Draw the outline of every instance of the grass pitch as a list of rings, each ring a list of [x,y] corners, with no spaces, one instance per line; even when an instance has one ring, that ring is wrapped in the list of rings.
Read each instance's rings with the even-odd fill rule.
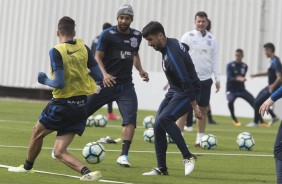
[[[238,127],[231,126],[231,119],[227,117],[214,116],[219,125],[207,126],[207,133],[211,133],[217,136],[218,142],[218,148],[215,150],[205,150],[193,147],[196,135],[196,131],[190,132],[185,132],[185,139],[189,146],[189,148],[192,152],[200,155],[197,162],[194,172],[188,177],[184,177],[184,168],[181,156],[175,144],[169,144],[167,158],[167,162],[169,169],[169,176],[142,176],[142,173],[148,171],[156,166],[156,159],[154,151],[154,145],[143,141],[143,134],[142,121],[146,115],[156,115],[153,111],[140,111],[138,113],[138,125],[129,157],[132,167],[130,168],[124,168],[116,165],[116,160],[120,153],[121,143],[114,145],[104,145],[107,150],[105,158],[101,163],[94,165],[87,164],[81,154],[81,150],[86,143],[100,139],[98,138],[109,136],[113,138],[117,138],[121,137],[121,121],[110,121],[106,128],[87,127],[86,131],[82,137],[76,137],[70,148],[76,148],[69,151],[82,160],[87,166],[93,170],[98,170],[102,172],[102,179],[131,183],[150,184],[154,183],[159,184],[238,184],[254,184],[267,183],[272,184],[276,182],[275,169],[275,163],[273,157],[273,145],[278,127],[278,123],[269,128],[260,127],[250,128],[246,128],[245,124],[252,120],[241,118],[240,119],[244,126]],[[48,102],[28,101],[22,100],[0,99],[0,164],[7,165],[17,166],[23,163],[26,156],[28,144],[32,129],[39,115]],[[69,184],[80,183],[79,179],[42,174],[11,173],[4,169],[0,169],[0,184],[48,184],[67,183]],[[52,172],[79,176],[79,173],[74,172],[63,164],[51,158],[51,149],[53,146],[56,134],[52,134],[45,139],[43,148],[34,166],[34,169]],[[236,142],[236,138],[239,132],[247,131],[253,134],[256,144],[253,151],[248,152],[244,151],[239,151]],[[101,109],[97,114],[106,114],[106,109]]]

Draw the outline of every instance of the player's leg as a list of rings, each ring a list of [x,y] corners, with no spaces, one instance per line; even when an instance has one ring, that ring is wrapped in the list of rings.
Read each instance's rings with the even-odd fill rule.
[[[259,109],[261,105],[262,105],[264,101],[268,99],[270,95],[268,87],[266,87],[260,91],[257,97],[256,97],[254,101],[254,105],[255,115],[254,122],[252,122],[246,125],[248,127],[252,127],[260,125],[261,126],[265,126],[263,127],[270,126],[266,123],[265,123],[263,119],[259,113]]]
[[[76,133],[72,132],[62,135],[58,136],[57,135],[54,147],[54,156],[59,160],[65,164],[72,169],[82,174],[81,180],[87,180],[94,181],[101,177],[101,173],[97,171],[95,172],[93,172],[83,164],[79,161],[79,159],[72,155],[67,151],[67,148],[72,141]]]
[[[189,109],[187,116],[186,122],[186,126],[184,128],[185,131],[193,131],[193,109],[191,109],[193,108]]]
[[[143,173],[143,175],[168,175],[168,171],[166,163],[166,156],[167,146],[166,133],[161,124],[159,120],[159,116],[163,110],[167,105],[170,102],[170,98],[166,97],[162,102],[159,108],[156,116],[156,120],[154,124],[154,132],[155,144],[154,142],[155,148],[157,161],[158,167],[149,172]]]
[[[115,99],[117,103],[118,107],[123,118],[122,139],[123,140],[121,156],[118,158],[117,163],[123,166],[127,167],[131,166],[128,160],[128,153],[133,139],[136,126],[137,113],[137,109],[138,105],[136,93],[133,84],[132,85],[132,86],[122,91],[117,94]]]
[[[33,168],[34,163],[41,150],[43,143],[43,141],[44,137],[53,132],[52,130],[49,130],[45,128],[42,124],[38,122],[33,128],[31,139],[30,139],[28,152],[26,160],[24,164],[18,167],[13,167],[9,168],[9,171],[14,172],[29,172],[29,171],[33,172],[32,168]]]
[[[216,124],[217,124],[216,121],[213,120],[211,108],[210,104],[209,104],[207,113],[208,123],[213,125]]]
[[[282,183],[282,123],[281,123],[277,134],[276,139],[274,146],[274,155],[276,163],[276,171],[277,179],[277,183],[280,184]]]
[[[209,103],[210,99],[211,91],[211,86],[213,82],[210,78],[209,80],[203,81],[201,81],[202,85],[202,87],[198,94],[199,96],[197,100],[198,105],[202,115],[202,119],[197,119],[197,125],[198,130],[195,143],[195,147],[200,147],[201,139],[204,135],[205,130],[206,126],[206,120]]]
[[[176,122],[176,123],[180,130],[182,135],[185,135],[183,134],[184,132],[185,123],[187,119],[188,113],[185,114],[179,118]]]
[[[227,93],[228,106],[231,116],[233,120],[233,125],[236,126],[241,126],[241,123],[240,123],[235,115],[234,107],[234,103],[237,97],[237,94],[229,91]]]

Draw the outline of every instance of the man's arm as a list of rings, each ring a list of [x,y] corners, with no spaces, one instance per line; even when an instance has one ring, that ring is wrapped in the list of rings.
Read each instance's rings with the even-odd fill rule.
[[[277,72],[276,75],[276,80],[270,85],[269,86],[269,92],[272,93],[277,86],[281,83],[281,79],[282,79],[281,73]]]
[[[58,70],[54,71],[54,80],[49,79],[45,73],[43,72],[39,72],[38,75],[38,82],[44,85],[48,85],[47,86],[55,88],[60,89],[64,88],[65,84],[64,77],[64,70]]]
[[[251,74],[251,78],[259,77],[266,76],[267,76],[268,73],[266,72],[259,72],[261,73]]]
[[[135,68],[138,70],[140,75],[143,79],[143,81],[144,81],[148,82],[149,80],[149,78],[148,73],[143,70],[140,59],[139,53],[137,52],[134,57],[134,60],[133,60]]]
[[[216,80],[215,84],[216,88],[216,94],[220,89],[220,73],[218,65],[217,49],[217,44],[215,40],[214,41],[212,56],[212,70],[215,77],[215,82]]]
[[[88,53],[88,58],[87,67],[90,71],[89,75],[96,81],[103,81],[103,76],[100,69],[98,64],[97,63],[94,58],[94,56],[92,52],[89,47],[85,45],[86,48]]]
[[[102,73],[104,78],[103,83],[105,87],[110,87],[112,86],[117,82],[115,81],[116,77],[114,77],[107,73],[107,71],[106,71],[103,63],[104,53],[103,51],[96,50],[95,57],[96,60]]]

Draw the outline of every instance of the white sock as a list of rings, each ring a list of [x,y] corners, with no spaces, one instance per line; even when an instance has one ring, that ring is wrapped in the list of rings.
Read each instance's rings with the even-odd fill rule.
[[[197,133],[196,140],[197,141],[194,143],[199,144],[201,143],[201,140],[204,135],[204,133]]]

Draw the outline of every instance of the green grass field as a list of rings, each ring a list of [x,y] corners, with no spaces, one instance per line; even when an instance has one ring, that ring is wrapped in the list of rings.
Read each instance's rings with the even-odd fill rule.
[[[184,168],[181,156],[177,148],[173,143],[169,145],[168,151],[178,153],[167,153],[167,162],[169,169],[169,176],[142,176],[141,174],[156,166],[156,161],[153,144],[144,142],[143,137],[144,128],[142,128],[142,121],[145,116],[150,115],[155,115],[155,111],[138,111],[138,126],[131,149],[130,158],[132,168],[123,168],[115,164],[116,160],[120,153],[121,143],[114,145],[103,145],[108,150],[104,159],[101,163],[94,165],[87,164],[83,158],[80,150],[69,150],[75,155],[83,161],[90,169],[102,171],[103,180],[111,180],[123,182],[134,183],[183,184],[181,183],[198,184],[251,184],[270,183],[272,184],[276,182],[275,171],[275,163],[272,155],[273,149],[273,145],[278,126],[278,123],[269,128],[260,127],[250,128],[246,128],[245,124],[251,120],[242,118],[241,117],[242,127],[234,127],[230,124],[231,120],[229,117],[215,117],[218,125],[210,126],[208,125],[206,133],[211,133],[217,136],[218,142],[218,148],[215,150],[205,150],[192,147],[195,140],[196,131],[185,133],[185,138],[192,152],[200,155],[194,171],[190,176],[184,177]],[[32,129],[41,111],[45,106],[47,102],[28,101],[22,100],[0,99],[0,164],[7,165],[17,166],[23,163],[27,152],[27,148],[10,147],[5,146],[18,146],[27,147]],[[64,183],[72,184],[81,182],[77,179],[43,174],[10,173],[3,167],[0,171],[0,184],[42,184],[49,183],[51,184]],[[51,158],[51,149],[53,146],[56,134],[52,134],[45,139],[43,148],[35,164],[34,169],[52,172],[79,176],[79,174],[71,170],[63,164]],[[102,128],[88,127],[82,137],[76,137],[70,148],[75,148],[82,149],[86,143],[97,140],[102,137],[109,136],[113,138],[119,138],[121,135],[120,121],[109,121],[107,128]],[[243,151],[239,151],[236,144],[236,136],[242,131],[248,131],[253,134],[256,144],[254,150],[249,152]],[[107,110],[101,109],[98,113],[105,114]],[[231,154],[243,154],[241,155],[229,155]],[[149,151],[147,152],[137,152],[139,151]]]

